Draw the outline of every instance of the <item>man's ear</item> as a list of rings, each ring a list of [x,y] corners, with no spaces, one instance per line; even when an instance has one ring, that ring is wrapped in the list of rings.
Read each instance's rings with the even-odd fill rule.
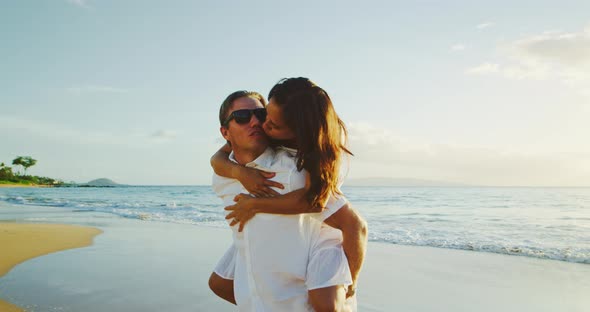
[[[226,141],[229,141],[229,132],[228,128],[227,128],[223,126],[220,127],[220,132]]]

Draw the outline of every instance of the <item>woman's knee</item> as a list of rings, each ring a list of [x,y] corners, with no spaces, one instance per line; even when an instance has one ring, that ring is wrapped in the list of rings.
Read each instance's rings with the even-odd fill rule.
[[[227,291],[228,281],[222,278],[218,275],[216,273],[212,273],[209,279],[208,283],[209,287],[213,292],[217,294],[217,293]]]

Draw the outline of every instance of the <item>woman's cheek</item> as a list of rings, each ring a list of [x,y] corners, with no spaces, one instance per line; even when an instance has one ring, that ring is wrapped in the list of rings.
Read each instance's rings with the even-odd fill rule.
[[[266,123],[263,124],[263,129],[267,136],[272,137],[270,138],[274,138],[272,134],[272,130],[268,127]]]

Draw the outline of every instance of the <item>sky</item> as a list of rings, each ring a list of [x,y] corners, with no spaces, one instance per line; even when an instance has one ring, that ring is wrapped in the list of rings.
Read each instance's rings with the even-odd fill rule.
[[[210,156],[223,144],[217,119],[219,105],[231,91],[246,89],[266,94],[280,78],[304,76],[313,80],[330,94],[337,111],[349,129],[349,146],[355,156],[351,158],[348,179],[374,177],[411,178],[497,186],[590,186],[590,1],[290,1],[196,1],[0,0],[0,160],[8,164],[17,156],[31,156],[39,161],[29,173],[83,183],[103,176],[119,183],[141,185],[208,185],[211,179]]]

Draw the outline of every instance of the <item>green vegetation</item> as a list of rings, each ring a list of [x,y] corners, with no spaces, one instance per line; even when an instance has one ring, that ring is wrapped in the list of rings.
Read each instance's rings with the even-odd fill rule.
[[[34,166],[36,163],[38,161],[29,156],[19,156],[13,160],[12,164],[16,166],[20,166],[24,168],[24,175],[22,176],[26,176],[26,172],[28,168]]]
[[[5,165],[5,163],[0,163],[0,184],[8,184],[31,185],[45,185],[60,186],[64,184],[63,181],[58,180],[46,177],[35,176],[27,175],[27,169],[34,166],[38,161],[29,156],[17,156],[12,162],[12,166],[19,166],[23,168],[23,172],[20,172],[20,170],[15,171],[12,167]]]

